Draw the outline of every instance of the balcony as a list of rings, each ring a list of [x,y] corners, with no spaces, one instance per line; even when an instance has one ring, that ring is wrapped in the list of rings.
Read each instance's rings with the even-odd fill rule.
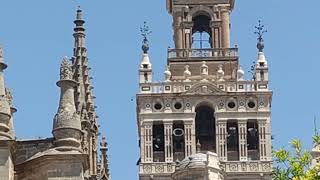
[[[214,49],[168,49],[168,61],[186,61],[186,60],[190,61],[194,61],[213,60],[237,60],[239,56],[238,55],[238,48],[218,48]]]

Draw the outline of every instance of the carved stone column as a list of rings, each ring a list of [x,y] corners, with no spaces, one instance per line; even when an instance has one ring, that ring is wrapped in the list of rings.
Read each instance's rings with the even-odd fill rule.
[[[222,28],[222,48],[230,48],[230,14],[229,7],[221,7],[221,12]]]
[[[182,19],[182,15],[179,13],[175,13],[174,16],[173,24],[174,30],[174,34],[175,48],[178,49],[182,49],[183,47],[183,43],[182,45],[183,39],[183,33],[181,27]]]
[[[196,146],[195,137],[193,131],[194,130],[193,125],[193,123],[192,122],[185,122],[184,126],[185,136],[185,155],[186,157],[191,155],[195,153],[195,144]]]
[[[217,128],[216,132],[217,140],[217,144],[218,146],[217,151],[219,155],[221,161],[227,161],[227,128],[227,121],[217,121]]]
[[[260,149],[259,147],[260,159],[261,161],[265,161],[268,160],[267,157],[267,142],[266,135],[267,137],[266,130],[266,120],[262,119],[260,119],[258,120],[259,134],[259,145]]]
[[[153,162],[153,147],[152,134],[153,136],[152,127],[152,123],[146,123],[142,126],[141,131],[141,160],[143,163],[146,162]]]
[[[173,135],[172,137],[173,131],[173,122],[165,122],[164,125],[165,144],[165,162],[173,162]]]
[[[239,137],[239,153],[240,161],[247,161],[248,152],[247,149],[247,120],[245,119],[239,119],[238,121]]]

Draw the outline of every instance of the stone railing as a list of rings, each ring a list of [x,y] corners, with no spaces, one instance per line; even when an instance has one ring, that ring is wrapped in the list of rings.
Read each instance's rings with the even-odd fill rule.
[[[189,92],[193,89],[199,93],[202,93],[196,90],[196,88],[202,88],[200,91],[207,89],[209,91],[207,92],[203,92],[204,94],[211,93],[213,92],[211,91],[232,92],[252,92],[257,91],[257,83],[253,81],[239,81],[235,82],[217,81],[209,82],[211,81],[204,83],[200,81],[185,82],[181,81],[172,81],[174,82],[152,83],[144,83],[140,84],[140,93],[142,94],[149,93],[147,94],[166,93],[180,93]]]
[[[175,167],[174,163],[168,163],[162,162],[164,163],[158,162],[156,163],[141,163],[139,166],[139,173],[142,174],[170,174],[174,172],[175,171]]]
[[[228,58],[238,58],[238,48],[218,48],[214,49],[168,49],[168,59],[174,59],[193,58],[211,58],[215,59]]]
[[[262,162],[256,161],[258,162],[221,162],[220,166],[222,170],[223,170],[228,173],[229,172],[234,172],[238,173],[240,172],[247,173],[252,172],[271,173],[272,171],[272,162]]]

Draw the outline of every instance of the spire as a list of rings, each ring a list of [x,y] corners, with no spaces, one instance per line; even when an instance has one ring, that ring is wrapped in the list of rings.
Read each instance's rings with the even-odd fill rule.
[[[4,62],[3,52],[3,48],[1,46],[0,48],[0,128],[0,140],[5,140],[12,139],[11,135],[10,134],[10,126],[11,112],[10,107],[7,96],[6,95],[4,79],[4,71],[7,67],[7,66]]]
[[[109,167],[109,165],[107,153],[108,149],[107,144],[108,146],[106,139],[106,137],[104,137],[103,136],[102,141],[100,144],[101,157],[100,168],[100,173],[99,171],[100,176],[99,180],[110,180]]]
[[[61,90],[60,98],[60,102],[57,114],[55,115],[53,125],[53,134],[55,138],[55,145],[57,149],[65,151],[66,150],[79,150],[80,142],[81,131],[81,127],[80,118],[76,111],[74,99],[74,89],[77,85],[77,82],[73,80],[73,75],[72,66],[69,60],[65,56],[61,65],[60,70],[60,81],[57,82],[57,86],[59,86]]]
[[[72,60],[73,64],[72,64],[74,72],[73,76],[78,85],[74,94],[75,103],[76,111],[80,115],[81,129],[83,132],[81,143],[81,148],[84,153],[88,154],[90,167],[89,176],[95,176],[97,173],[97,151],[98,121],[98,117],[96,114],[94,101],[95,97],[92,92],[93,88],[92,81],[91,83],[92,78],[90,74],[89,60],[87,56],[86,39],[85,29],[84,26],[85,22],[83,16],[83,11],[78,7],[76,14],[76,18],[74,22],[75,26],[73,35],[74,37],[74,51]]]

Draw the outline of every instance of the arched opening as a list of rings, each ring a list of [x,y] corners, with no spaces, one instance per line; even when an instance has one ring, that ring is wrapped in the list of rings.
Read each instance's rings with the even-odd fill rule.
[[[201,147],[199,147],[200,152],[204,152],[209,151],[216,152],[216,131],[215,124],[214,111],[210,106],[206,105],[202,105],[196,108],[196,116],[195,120],[196,130],[196,135],[197,145]]]
[[[259,154],[259,137],[258,124],[257,120],[249,120],[247,123],[247,138],[248,156],[249,160],[258,160],[260,159]]]
[[[238,161],[239,159],[239,135],[238,124],[236,120],[229,120],[227,123],[227,134],[228,132],[227,141],[227,157],[228,161]]]
[[[161,122],[157,122],[153,124],[153,160],[155,162],[164,162],[165,160],[165,153],[164,148],[165,144],[164,129],[164,124]]]
[[[173,160],[175,161],[177,160],[182,161],[185,157],[185,132],[184,125],[183,121],[174,121],[173,126],[173,132],[172,136],[173,142]]]
[[[192,31],[192,49],[201,49],[212,48],[212,31],[210,26],[210,22],[211,20],[209,16],[200,14],[194,17],[193,18],[193,23],[194,23]]]

